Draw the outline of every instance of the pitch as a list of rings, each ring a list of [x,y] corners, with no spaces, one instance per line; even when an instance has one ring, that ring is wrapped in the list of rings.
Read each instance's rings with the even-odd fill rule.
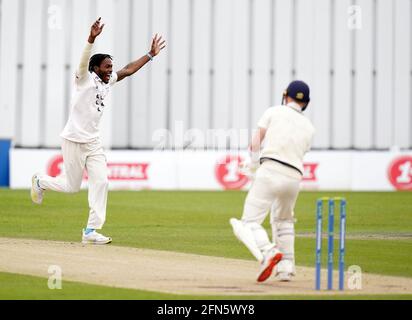
[[[295,282],[281,284],[272,278],[263,286],[256,285],[254,277],[258,266],[249,253],[234,237],[228,222],[230,217],[240,215],[246,193],[238,191],[226,192],[166,192],[152,191],[130,192],[111,192],[108,211],[108,219],[105,230],[113,239],[113,245],[102,248],[88,248],[80,245],[80,232],[87,215],[87,196],[84,192],[71,196],[48,192],[43,206],[31,205],[27,190],[0,190],[0,235],[1,239],[0,254],[22,260],[22,267],[2,264],[0,278],[3,284],[0,293],[0,299],[16,299],[30,297],[68,299],[87,298],[87,292],[94,298],[163,299],[167,298],[188,299],[195,297],[225,298],[240,295],[245,298],[263,299],[294,298],[321,298],[324,294],[328,298],[360,299],[366,297],[396,299],[402,298],[411,299],[412,261],[410,254],[412,247],[412,217],[410,213],[412,202],[408,193],[385,193],[305,192],[300,195],[295,212],[297,219],[296,258],[299,272]],[[43,241],[14,239],[31,239],[46,240],[52,248],[62,244],[58,251],[60,256],[75,250],[91,250],[98,254],[106,250],[124,250],[137,253],[143,249],[152,249],[144,251],[153,255],[150,259],[161,259],[165,254],[181,258],[185,262],[206,259],[214,262],[210,267],[212,271],[221,268],[220,264],[239,270],[239,274],[227,277],[225,284],[205,286],[201,281],[192,285],[199,290],[171,290],[142,285],[144,279],[138,277],[127,286],[105,277],[105,273],[97,274],[99,281],[93,282],[71,276],[75,270],[61,262],[64,273],[62,290],[48,290],[47,285],[47,265],[56,259],[44,260],[44,274],[30,271],[31,264],[24,260],[30,250],[34,253],[44,245]],[[338,195],[345,196],[348,201],[347,244],[346,266],[355,265],[361,267],[363,278],[363,291],[346,290],[342,295],[338,292],[317,294],[311,287],[314,282],[313,270],[315,254],[314,230],[316,198],[326,195],[331,196]],[[133,258],[119,259],[118,266],[133,266]],[[1,248],[10,248],[12,243],[18,244],[12,255]],[[233,277],[237,277],[235,285],[230,282]],[[110,264],[114,274],[118,268]],[[147,282],[153,285],[156,276]],[[207,274],[207,268],[197,271]],[[161,283],[162,275],[161,271],[157,277]],[[103,270],[105,262],[102,257],[101,263]],[[170,279],[179,282],[178,272],[175,279]],[[305,289],[298,294],[296,288]]]

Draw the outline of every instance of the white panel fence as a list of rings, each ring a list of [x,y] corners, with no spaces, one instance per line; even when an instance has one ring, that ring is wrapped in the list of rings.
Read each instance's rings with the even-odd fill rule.
[[[152,136],[163,128],[172,132],[192,130],[204,132],[210,129],[233,129],[252,130],[263,111],[269,106],[280,103],[282,92],[290,81],[297,78],[307,81],[312,89],[312,102],[307,112],[317,128],[314,147],[320,149],[387,149],[394,146],[412,150],[412,22],[412,0],[132,0],[0,0],[0,138],[10,138],[17,147],[59,147],[58,135],[67,119],[73,74],[92,22],[100,15],[107,24],[97,43],[96,50],[113,54],[115,68],[119,69],[148,51],[151,38],[157,31],[164,36],[168,45],[164,52],[132,78],[119,83],[114,89],[112,108],[105,115],[102,132],[106,146],[117,148],[153,148],[156,144]],[[245,138],[239,143],[228,138],[227,146],[245,148],[248,142]],[[212,147],[203,141],[189,138],[192,148]],[[170,141],[164,146],[171,147]]]

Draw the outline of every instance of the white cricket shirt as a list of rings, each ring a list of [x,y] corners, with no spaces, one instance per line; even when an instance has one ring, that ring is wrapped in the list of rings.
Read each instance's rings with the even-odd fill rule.
[[[264,141],[263,149],[261,153],[261,157],[267,157],[281,161],[291,165],[298,169],[303,173],[303,157],[310,149],[315,130],[311,122],[301,111],[300,107],[295,103],[290,103],[286,106],[276,106],[267,109],[258,123],[258,127],[267,129]]]
[[[105,108],[108,107],[107,103],[111,88],[117,80],[117,73],[113,71],[109,83],[105,84],[94,72],[87,72],[87,76],[80,79],[76,76],[74,92],[72,96],[70,112],[69,118],[60,136],[65,139],[79,143],[87,143],[92,141],[100,136],[99,126]]]

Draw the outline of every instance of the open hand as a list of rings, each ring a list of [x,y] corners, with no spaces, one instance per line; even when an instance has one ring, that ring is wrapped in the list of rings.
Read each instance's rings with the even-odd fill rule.
[[[154,56],[158,55],[160,51],[166,47],[165,42],[167,41],[163,40],[162,42],[162,36],[158,37],[158,34],[156,34],[152,41],[150,53],[153,57]]]
[[[89,38],[89,42],[93,43],[96,37],[100,35],[105,25],[106,24],[100,24],[101,22],[101,17],[99,17],[94,23],[91,27]]]

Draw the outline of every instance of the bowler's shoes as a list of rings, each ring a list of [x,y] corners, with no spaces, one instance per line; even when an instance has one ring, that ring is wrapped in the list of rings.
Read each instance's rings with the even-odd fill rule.
[[[91,244],[100,245],[107,244],[112,242],[112,238],[108,237],[105,236],[95,231],[93,231],[87,234],[85,234],[85,230],[83,230],[82,241],[83,244]]]
[[[43,199],[44,190],[40,187],[39,182],[38,174],[34,174],[32,177],[31,196],[33,203],[37,204],[41,204]]]
[[[272,248],[266,253],[263,261],[261,264],[261,269],[257,280],[258,282],[262,282],[266,280],[271,276],[273,269],[281,260],[283,256],[281,252],[275,248]]]

